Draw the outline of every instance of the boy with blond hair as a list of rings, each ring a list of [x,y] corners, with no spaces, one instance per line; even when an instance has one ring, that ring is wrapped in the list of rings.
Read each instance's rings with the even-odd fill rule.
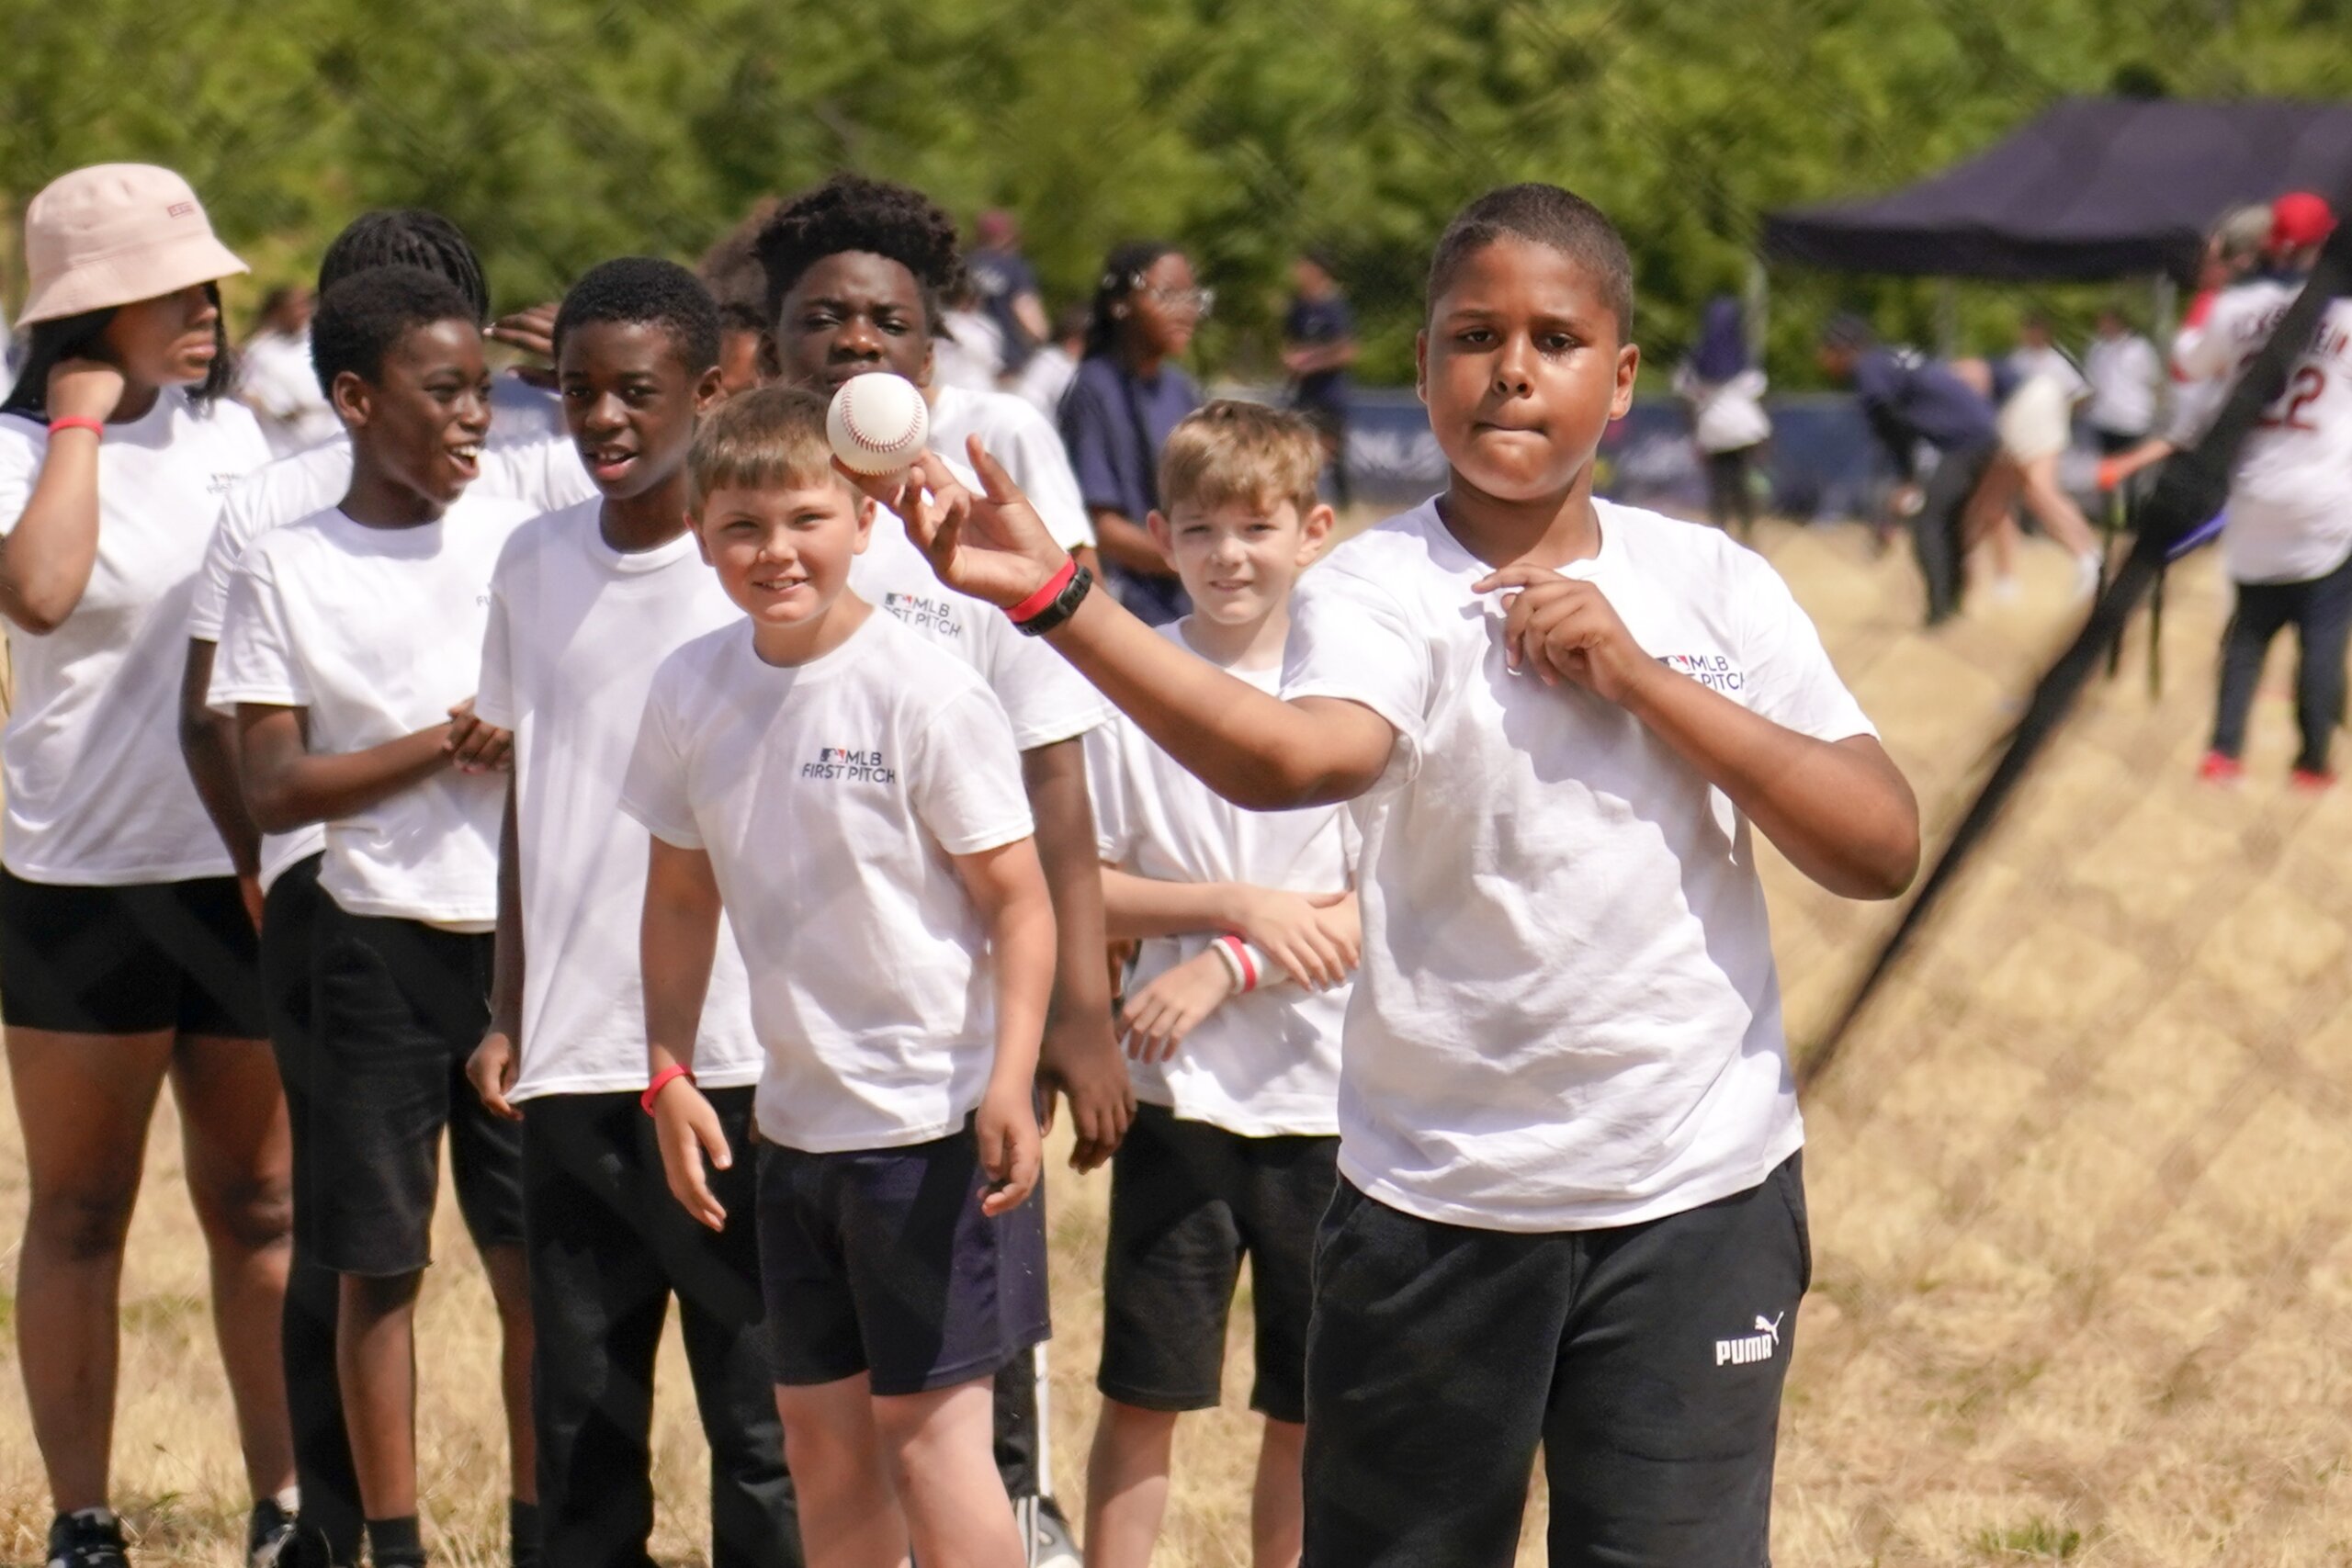
[[[1266,1418],[1253,1494],[1253,1562],[1261,1568],[1295,1562],[1300,1548],[1306,1351],[1315,1224],[1336,1190],[1338,1042],[1359,940],[1351,879],[1354,834],[1339,807],[1250,813],[1218,797],[1131,721],[1121,717],[1087,738],[1110,935],[1140,942],[1123,1017],[1139,1106],[1114,1164],[1099,1385],[1103,1400],[1090,1461],[1086,1540],[1089,1568],[1148,1568],[1167,1495],[1177,1416],[1218,1404],[1227,1320],[1243,1258],[1251,1269],[1257,1367],[1251,1405]],[[1323,450],[1303,417],[1240,401],[1216,401],[1186,417],[1162,451],[1159,489],[1168,506],[1147,524],[1182,578],[1193,609],[1159,634],[1265,693],[1278,689],[1293,583],[1327,542],[1334,516],[1315,492]]]
[[[1041,1154],[1031,1090],[1053,973],[1056,931],[1011,722],[978,674],[848,588],[874,514],[832,467],[822,398],[773,388],[729,400],[698,431],[689,465],[699,547],[744,617],[684,644],[656,671],[620,803],[652,833],[640,937],[650,1080],[646,1094],[671,1190],[706,1225],[726,1224],[704,1162],[728,1168],[731,1145],[691,1069],[723,908],[749,974],[753,1029],[766,1057],[754,1104],[761,1148],[755,1205],[778,1405],[808,1562],[895,1563],[911,1551],[929,1568],[1014,1568],[1025,1561],[1011,1502],[992,1460],[992,1380],[1047,1334],[1042,1231],[1010,1219],[1035,1186]]]

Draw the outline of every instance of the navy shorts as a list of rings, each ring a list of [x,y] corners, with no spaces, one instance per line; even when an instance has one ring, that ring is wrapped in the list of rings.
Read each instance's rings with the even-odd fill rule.
[[[1168,1108],[1142,1103],[1114,1157],[1104,1273],[1103,1339],[1097,1384],[1103,1395],[1138,1408],[1177,1412],[1211,1408],[1219,1404],[1228,1315],[1244,1257],[1250,1260],[1255,1340],[1255,1376],[1250,1408],[1279,1421],[1300,1424],[1306,1417],[1305,1380],[1313,1255],[1318,1221],[1332,1201],[1337,1181],[1337,1136],[1246,1136],[1202,1122],[1180,1120]]]
[[[757,1203],[760,1257],[775,1381],[786,1386],[816,1386],[867,1372],[875,1394],[899,1395],[933,1391],[988,1377],[1049,1336],[1044,1228],[1028,1216],[1036,1196],[1012,1213],[989,1218],[979,1208],[985,1181],[969,1118],[960,1131],[939,1140],[897,1148],[811,1154],[765,1143],[760,1146]]]
[[[0,868],[0,1017],[17,1027],[71,1033],[121,1036],[171,1030],[184,1035],[259,1040],[267,1036],[255,931],[233,876],[125,886],[72,886],[31,882]]]

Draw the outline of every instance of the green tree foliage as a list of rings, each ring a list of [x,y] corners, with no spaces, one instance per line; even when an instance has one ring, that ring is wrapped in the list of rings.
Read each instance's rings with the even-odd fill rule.
[[[2341,96],[2352,82],[2352,3],[2332,0],[865,0],[853,6],[798,0],[84,0],[0,7],[0,200],[11,220],[40,183],[82,162],[139,158],[181,168],[266,277],[300,277],[343,220],[368,205],[428,204],[456,218],[483,248],[503,303],[548,297],[588,263],[626,251],[694,256],[764,195],[794,189],[843,165],[917,183],[961,215],[999,203],[1023,214],[1030,251],[1057,299],[1083,298],[1109,243],[1152,233],[1186,244],[1223,299],[1200,351],[1211,367],[1250,374],[1271,365],[1289,254],[1309,243],[1335,251],[1364,325],[1369,377],[1407,378],[1428,244],[1461,201],[1498,181],[1555,179],[1596,198],[1625,230],[1637,261],[1644,340],[1658,360],[1679,350],[1706,296],[1741,283],[1760,210],[1889,188],[1969,153],[2067,93]],[[1811,327],[1837,299],[1873,307],[1891,330],[1927,331],[1929,297],[1917,284],[1779,276],[1773,363],[1801,374]],[[1971,294],[1971,333],[1996,335],[2015,301]]]

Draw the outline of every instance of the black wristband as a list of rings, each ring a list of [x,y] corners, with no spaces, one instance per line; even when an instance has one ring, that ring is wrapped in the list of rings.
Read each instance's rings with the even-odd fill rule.
[[[1093,586],[1094,577],[1085,566],[1080,565],[1059,594],[1045,607],[1024,620],[1014,623],[1023,635],[1030,637],[1041,636],[1057,628],[1068,621]]]

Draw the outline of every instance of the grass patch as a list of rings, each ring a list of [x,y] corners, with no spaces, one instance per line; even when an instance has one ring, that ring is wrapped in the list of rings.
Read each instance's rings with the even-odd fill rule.
[[[2063,1561],[2074,1557],[2083,1544],[2082,1531],[2036,1517],[2026,1524],[2003,1529],[1988,1528],[1979,1532],[1976,1542],[1979,1551],[1996,1560],[2038,1559]]]

